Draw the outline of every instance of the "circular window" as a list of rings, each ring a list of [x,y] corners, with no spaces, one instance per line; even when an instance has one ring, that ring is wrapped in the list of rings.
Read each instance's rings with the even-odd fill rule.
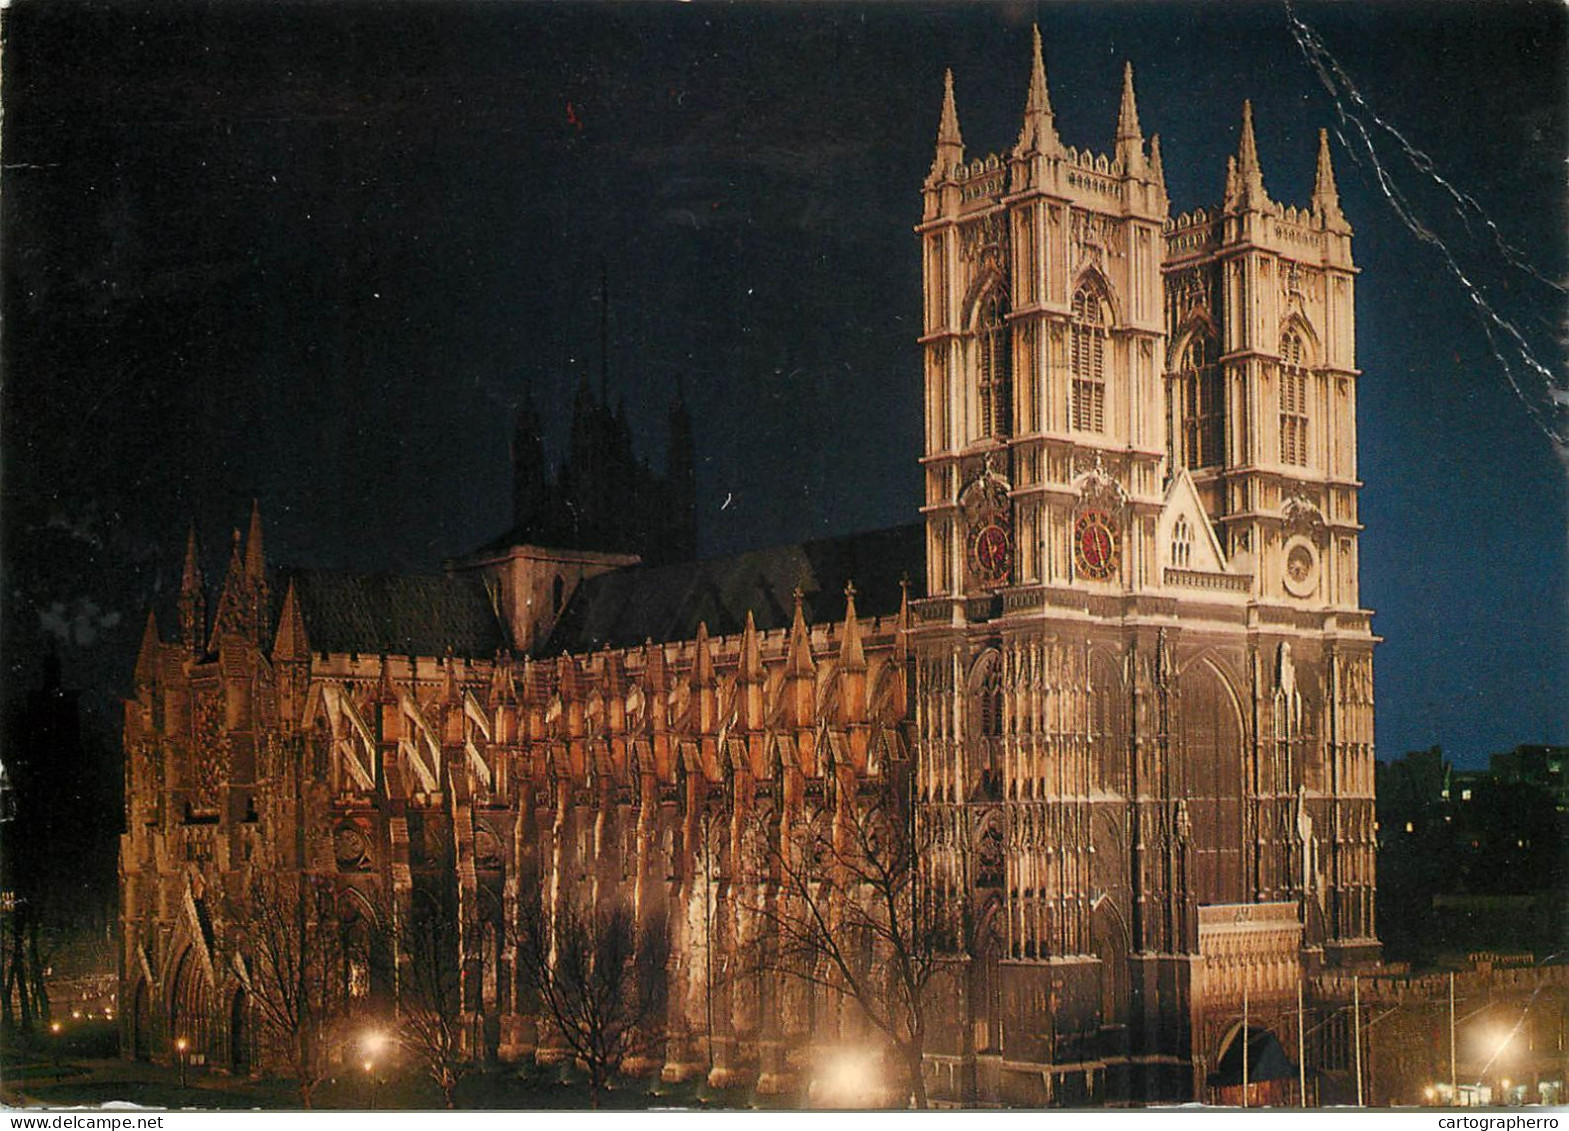
[[[1284,584],[1288,592],[1297,597],[1307,597],[1312,595],[1317,588],[1318,556],[1317,551],[1310,541],[1299,536],[1291,539],[1287,542],[1285,555]]]

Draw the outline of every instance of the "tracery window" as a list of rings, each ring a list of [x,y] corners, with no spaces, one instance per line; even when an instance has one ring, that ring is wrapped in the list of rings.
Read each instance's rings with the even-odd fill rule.
[[[1072,301],[1071,324],[1070,365],[1072,377],[1070,414],[1072,426],[1077,431],[1103,432],[1105,421],[1105,356],[1108,322],[1104,300],[1094,287],[1087,283],[1077,289]]]
[[[1172,565],[1178,568],[1188,568],[1191,564],[1193,537],[1193,530],[1185,516],[1179,516],[1173,526],[1171,549]]]
[[[1304,467],[1308,461],[1309,427],[1308,394],[1308,376],[1304,366],[1304,349],[1302,339],[1297,330],[1289,329],[1282,337],[1280,344],[1280,404],[1279,421],[1280,455],[1282,463]]]
[[[1011,370],[1008,346],[1008,328],[1005,321],[1006,300],[1001,286],[994,286],[982,297],[977,324],[978,379],[981,433],[983,437],[1006,436],[1010,428],[1011,388]]]
[[[1216,466],[1223,462],[1224,436],[1223,396],[1224,390],[1220,369],[1217,363],[1215,341],[1207,335],[1201,333],[1193,336],[1182,358],[1182,393],[1184,449],[1188,466],[1196,469]]]

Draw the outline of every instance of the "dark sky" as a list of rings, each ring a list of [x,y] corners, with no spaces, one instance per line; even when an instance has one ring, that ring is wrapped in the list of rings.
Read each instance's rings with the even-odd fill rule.
[[[1466,765],[1523,741],[1569,741],[1569,592],[1565,473],[1540,425],[1547,390],[1513,352],[1496,361],[1474,299],[1446,265],[1446,255],[1562,384],[1564,293],[1565,262],[1566,13],[1560,4],[1303,5],[1295,9],[1343,67],[1386,164],[1383,182],[1296,42],[1286,6],[1133,4],[975,6],[346,4],[116,5],[19,1],[5,12],[3,158],[3,527],[5,692],[35,683],[43,649],[56,645],[101,725],[112,725],[148,604],[177,583],[187,521],[197,521],[213,586],[253,496],[261,500],[271,561],[346,568],[426,570],[498,533],[509,521],[508,439],[513,406],[531,388],[558,451],[574,386],[599,368],[597,288],[603,259],[611,287],[609,379],[651,459],[662,459],[664,410],[680,384],[697,417],[700,549],[709,553],[914,520],[919,493],[918,188],[931,160],[944,66],[954,68],[961,122],[971,155],[1012,146],[1025,97],[1031,21],[1040,23],[1058,128],[1068,144],[1110,150],[1123,60],[1134,62],[1144,131],[1161,133],[1173,211],[1218,201],[1244,98],[1253,98],[1266,186],[1278,201],[1307,203],[1318,128],[1331,127],[1343,206],[1357,233],[1364,602],[1377,611],[1378,746],[1385,757],[1439,741]],[[1370,114],[1395,128],[1443,183],[1405,159]],[[1436,244],[1402,224],[1385,190],[1398,190]]]

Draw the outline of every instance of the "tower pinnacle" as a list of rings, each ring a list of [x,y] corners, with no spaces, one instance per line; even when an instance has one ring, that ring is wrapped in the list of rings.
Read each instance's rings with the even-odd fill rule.
[[[1143,138],[1139,121],[1134,87],[1132,63],[1128,62],[1125,66],[1116,135],[1116,154],[1124,169],[1130,176],[1142,176],[1146,169],[1143,148]]]
[[[1055,131],[1053,111],[1050,102],[1043,60],[1042,43],[1038,26],[1032,29],[1033,53],[1030,82],[1027,96],[1023,126],[1013,154],[1019,158],[1032,151],[1054,155],[1060,148],[1060,140]]]
[[[1314,188],[1311,202],[1314,213],[1324,227],[1336,231],[1349,232],[1349,227],[1340,206],[1337,187],[1335,182],[1326,130],[1320,129],[1319,142]]]
[[[189,654],[197,655],[203,647],[206,615],[205,595],[203,589],[195,525],[193,521],[189,529],[178,606],[179,628],[179,638]]]
[[[1225,205],[1228,210],[1263,209],[1269,200],[1263,185],[1254,132],[1251,102],[1245,99],[1239,148],[1235,163],[1236,173],[1234,185],[1229,175]]]
[[[935,158],[928,178],[929,182],[939,180],[948,175],[952,168],[963,161],[963,142],[959,126],[955,100],[952,69],[947,69],[944,76],[945,92],[938,133]]]
[[[264,579],[265,565],[261,519],[259,509],[259,500],[253,499],[253,507],[246,536],[244,562],[247,581],[253,584]]]

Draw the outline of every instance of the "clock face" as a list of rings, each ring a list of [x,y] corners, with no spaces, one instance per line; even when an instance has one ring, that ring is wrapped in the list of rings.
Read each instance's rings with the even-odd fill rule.
[[[1097,580],[1106,580],[1117,572],[1119,553],[1119,542],[1116,530],[1109,516],[1098,510],[1081,511],[1076,523],[1074,544],[1076,565],[1080,575]]]
[[[1005,578],[1011,567],[1012,550],[1010,533],[1006,527],[997,521],[985,521],[975,528],[970,537],[970,558],[972,570],[984,580],[995,581]]]

